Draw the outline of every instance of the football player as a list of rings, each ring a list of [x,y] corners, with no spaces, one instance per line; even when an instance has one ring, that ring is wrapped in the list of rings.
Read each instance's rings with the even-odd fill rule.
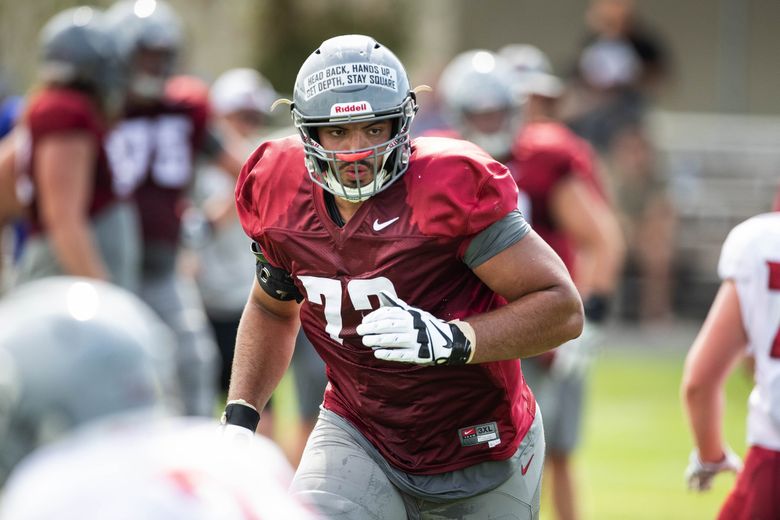
[[[101,13],[89,7],[79,7],[60,12],[44,26],[40,35],[41,59],[38,72],[41,88],[31,95],[20,124],[29,131],[30,141],[29,151],[17,147],[15,160],[31,183],[30,200],[17,200],[29,204],[31,235],[24,248],[19,263],[16,284],[55,274],[71,274],[106,280],[133,289],[137,287],[139,248],[138,220],[134,205],[114,194],[108,162],[102,143],[109,125],[121,109],[125,73],[120,56]]]
[[[724,471],[739,472],[735,486],[723,505],[718,518],[732,520],[780,517],[780,503],[776,494],[780,486],[780,211],[755,216],[731,230],[723,245],[718,270],[722,283],[706,319],[686,358],[682,384],[682,396],[695,444],[686,473],[689,488],[701,491],[709,489],[715,475]],[[724,386],[728,375],[746,353],[754,358],[755,385],[750,396],[747,423],[747,440],[749,448],[743,468],[739,457],[728,447],[723,435],[722,422],[724,411]]]
[[[176,268],[183,212],[187,204],[186,194],[193,181],[196,156],[202,154],[215,161],[227,171],[237,175],[241,165],[208,130],[208,87],[193,78],[173,76],[183,41],[182,25],[178,16],[167,2],[151,0],[123,0],[113,5],[106,14],[125,58],[130,65],[129,91],[123,118],[109,136],[106,145],[115,176],[115,187],[120,193],[132,194],[139,209],[143,240],[141,296],[176,333],[179,340],[178,361],[187,414],[212,415],[215,401],[219,359],[218,350],[197,290],[191,279],[178,275]]]
[[[534,228],[562,258],[574,279],[584,303],[586,322],[582,336],[546,356],[531,359],[523,365],[524,372],[545,414],[548,465],[553,501],[557,517],[562,520],[579,519],[572,456],[580,441],[588,365],[600,340],[600,328],[608,317],[610,302],[617,285],[625,251],[625,246],[616,214],[608,200],[593,152],[588,144],[555,118],[556,106],[564,86],[552,73],[549,61],[542,51],[532,45],[510,45],[498,52],[511,64],[517,79],[515,86],[525,100],[522,128],[513,141],[513,157],[508,164],[528,205]]]
[[[259,436],[238,446],[226,442],[215,429],[213,421],[200,418],[160,418],[150,421],[117,417],[92,426],[38,451],[22,463],[12,475],[3,493],[0,514],[1,520],[33,520],[45,518],[77,518],[85,520],[124,520],[130,518],[148,520],[311,520],[319,517],[291,497],[287,490],[293,472],[279,449],[270,441]]]
[[[112,284],[81,277],[58,276],[32,281],[10,291],[0,302],[0,459],[0,482],[4,481],[11,470],[29,453],[79,427],[119,414],[130,413],[136,422],[163,412],[176,411],[178,404],[173,371],[173,338],[171,333],[149,308],[131,293]]]
[[[276,446],[261,437],[237,447],[226,442],[211,420],[174,417],[179,410],[174,372],[174,336],[154,312],[136,296],[113,285],[78,277],[52,277],[28,283],[10,292],[0,304],[0,484],[5,484],[0,502],[0,519],[17,520],[62,517],[89,519],[306,519],[315,517],[285,494],[293,472]]]
[[[315,504],[327,518],[537,518],[544,450],[541,416],[520,371],[519,358],[539,354],[581,333],[582,304],[562,262],[517,212],[517,187],[506,168],[469,142],[443,138],[409,138],[418,100],[402,64],[390,50],[367,35],[344,35],[326,40],[305,60],[296,79],[291,111],[299,135],[263,143],[244,165],[235,191],[239,215],[246,233],[255,241],[257,279],[240,323],[227,406],[223,418],[226,428],[255,431],[262,409],[290,361],[299,320],[327,368],[328,382],[320,417],[310,437],[292,484],[297,495]]]

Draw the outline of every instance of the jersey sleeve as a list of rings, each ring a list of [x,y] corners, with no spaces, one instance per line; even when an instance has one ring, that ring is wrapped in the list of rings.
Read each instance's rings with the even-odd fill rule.
[[[27,117],[27,124],[34,139],[38,139],[48,135],[66,132],[86,131],[90,133],[97,134],[99,126],[96,110],[88,96],[75,92],[63,91],[58,92],[44,91],[32,101]]]
[[[452,238],[470,238],[489,227],[517,208],[518,198],[518,189],[508,169],[471,143],[449,139],[432,139],[419,143],[426,151],[412,158],[419,163],[405,174],[409,183],[408,202],[414,210],[414,222],[426,234]],[[464,244],[462,255],[468,244]]]
[[[749,220],[738,225],[729,233],[724,243],[722,248],[718,266],[718,275],[723,280],[731,279],[736,280],[743,278],[750,275],[751,269],[749,258],[749,252],[752,246],[754,240],[758,238],[755,233],[753,223]]]
[[[283,260],[284,256],[277,253],[277,248],[266,232],[269,227],[273,227],[286,213],[297,191],[297,186],[293,179],[298,177],[290,172],[302,168],[303,164],[302,150],[293,145],[299,141],[295,138],[265,142],[251,155],[242,168],[237,181],[235,193],[236,205],[240,222],[247,236],[259,244],[266,258],[272,266],[291,271],[291,267],[285,264]]]

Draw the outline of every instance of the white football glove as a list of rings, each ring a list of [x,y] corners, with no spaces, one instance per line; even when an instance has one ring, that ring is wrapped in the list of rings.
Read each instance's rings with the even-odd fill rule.
[[[742,466],[742,462],[739,456],[734,453],[730,448],[726,447],[724,451],[725,455],[722,461],[714,463],[702,462],[699,456],[698,450],[694,449],[690,454],[689,463],[685,473],[685,477],[689,489],[697,491],[705,491],[710,489],[712,484],[712,480],[716,474],[725,471],[730,471],[736,473],[740,471]]]
[[[603,333],[600,326],[586,321],[580,336],[565,343],[554,350],[555,354],[550,370],[552,376],[563,379],[571,377],[584,377],[592,364],[598,348],[603,340]]]
[[[469,323],[458,321],[446,322],[437,318],[426,311],[410,306],[395,296],[382,290],[379,296],[381,307],[365,316],[357,329],[357,333],[363,337],[363,344],[372,348],[377,359],[418,364],[422,365],[465,364],[472,360],[475,346],[475,335]]]
[[[255,436],[255,432],[261,416],[255,407],[243,399],[233,400],[228,402],[220,420],[220,427],[223,438],[230,442],[237,442],[239,443],[248,442]]]

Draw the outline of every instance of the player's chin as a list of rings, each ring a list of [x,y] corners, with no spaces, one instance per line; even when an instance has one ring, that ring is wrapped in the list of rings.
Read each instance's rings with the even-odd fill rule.
[[[367,171],[363,172],[357,172],[353,171],[342,171],[340,175],[342,184],[347,187],[352,188],[357,188],[358,186],[365,187],[373,181],[373,174]]]

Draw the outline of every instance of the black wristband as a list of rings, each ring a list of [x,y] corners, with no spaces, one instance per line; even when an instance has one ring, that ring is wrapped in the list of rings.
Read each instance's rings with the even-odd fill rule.
[[[584,314],[587,320],[593,323],[602,323],[608,316],[611,300],[609,296],[602,294],[592,294],[583,302]]]
[[[260,415],[257,410],[247,405],[237,402],[231,402],[226,405],[223,415],[222,424],[229,424],[239,426],[255,432],[260,420]]]

